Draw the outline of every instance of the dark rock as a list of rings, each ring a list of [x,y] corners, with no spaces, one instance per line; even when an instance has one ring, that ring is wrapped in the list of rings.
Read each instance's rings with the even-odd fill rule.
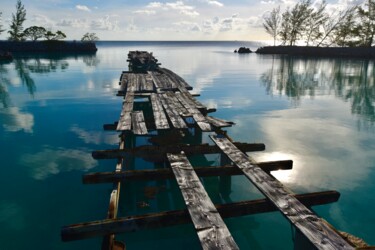
[[[238,53],[252,53],[252,51],[248,48],[244,47],[240,47],[238,50]]]

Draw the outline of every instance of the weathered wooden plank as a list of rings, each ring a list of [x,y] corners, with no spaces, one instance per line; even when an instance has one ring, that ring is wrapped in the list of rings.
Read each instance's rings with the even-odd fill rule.
[[[157,94],[153,93],[152,95],[151,93],[151,101],[152,107],[155,123],[156,129],[162,130],[163,129],[169,129],[169,126],[167,118],[165,114],[160,100],[159,99]]]
[[[174,72],[166,68],[159,68],[159,70],[173,79],[178,83],[177,86],[178,88],[182,88],[186,89],[191,90],[192,88],[184,79]]]
[[[306,207],[294,197],[289,192],[277,179],[273,178],[266,173],[249,158],[246,154],[242,152],[232,143],[226,138],[213,135],[209,135],[215,143],[229,158],[233,163],[241,169],[249,180],[269,199],[296,228],[302,232],[317,249],[355,249],[344,240],[344,239],[325,224],[321,222],[321,219],[309,209]]]
[[[133,111],[132,114],[132,130],[134,134],[139,135],[144,135],[148,133],[146,125],[144,119],[143,111]]]
[[[163,94],[169,105],[175,109],[180,116],[187,117],[192,116],[192,115],[189,111],[177,98],[174,92],[170,91],[167,92]]]
[[[109,233],[113,234],[138,231],[147,229],[151,229],[188,223],[192,221],[187,210],[175,210],[164,212],[125,217],[114,220],[110,219],[101,220],[70,225],[62,227],[61,232],[61,237],[63,241],[70,241],[93,237],[103,236]],[[277,211],[277,208],[267,199],[258,199],[260,200],[244,201],[233,203],[214,205],[223,218],[227,218],[262,213]],[[335,202],[339,199],[340,195],[337,191],[327,191],[323,192],[304,194],[293,195],[306,206],[311,207],[309,206],[321,205]]]
[[[155,87],[155,89],[161,89],[163,85],[160,81],[159,76],[160,74],[156,72],[152,71],[150,71],[146,72],[150,75],[152,80]]]
[[[180,116],[174,108],[174,107],[170,105],[172,103],[169,103],[165,96],[162,94],[158,94],[158,97],[161,102],[163,107],[167,114],[172,124],[175,128],[187,128],[187,126],[185,122]]]
[[[105,183],[125,181],[142,180],[156,180],[169,179],[175,177],[170,169],[149,169],[145,170],[131,170],[123,171],[107,172],[89,173],[82,176],[82,180],[84,184],[90,184]],[[238,167],[230,165],[223,165],[225,166],[203,167],[194,167],[196,174],[200,177],[221,176],[238,175],[242,175],[243,173]],[[257,165],[267,172],[278,170],[285,170],[292,169],[293,161],[289,160],[282,161],[259,162]]]
[[[127,92],[135,92],[136,90],[137,83],[138,79],[135,73],[131,73],[128,75]]]
[[[204,188],[190,163],[183,152],[179,154],[167,154],[171,167],[183,196],[191,218],[201,243],[203,249],[239,249],[222,218],[219,214]]]
[[[98,159],[112,159],[124,157],[131,155],[136,157],[140,157],[154,162],[162,162],[166,160],[166,153],[178,153],[184,151],[186,155],[203,154],[212,154],[219,153],[222,151],[214,145],[203,144],[199,145],[193,145],[177,144],[175,145],[159,146],[145,145],[133,148],[116,149],[104,150],[97,150],[92,152],[93,158]],[[262,143],[241,143],[237,142],[233,144],[244,152],[259,151],[265,150],[265,145]]]
[[[148,74],[145,74],[146,84],[144,90],[146,92],[154,92],[154,85],[152,77]]]
[[[213,126],[219,128],[225,127],[229,127],[233,125],[234,124],[233,122],[229,122],[215,117],[210,116],[206,116],[206,120]]]
[[[116,130],[121,131],[130,131],[131,129],[131,113],[133,109],[134,98],[134,94],[131,92],[127,92],[127,93],[124,100],[122,109],[119,120]]]

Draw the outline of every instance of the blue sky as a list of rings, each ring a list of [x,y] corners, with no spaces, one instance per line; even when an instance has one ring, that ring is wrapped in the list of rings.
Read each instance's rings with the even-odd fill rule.
[[[24,24],[24,28],[34,25],[46,27],[53,31],[60,30],[64,32],[69,40],[79,40],[85,32],[95,32],[101,40],[243,40],[262,41],[271,39],[264,31],[262,27],[262,17],[268,12],[279,5],[283,8],[294,5],[297,1],[293,0],[265,0],[261,1],[247,0],[212,0],[160,1],[94,0],[90,1],[86,0],[75,1],[71,0],[22,0],[27,12],[27,20]],[[11,16],[15,11],[16,0],[1,0],[0,10],[2,14],[2,23],[5,30],[9,27]],[[358,1],[354,0],[338,0],[334,1],[328,1],[330,10],[334,10]],[[0,39],[6,39],[8,34],[4,32],[0,35]]]

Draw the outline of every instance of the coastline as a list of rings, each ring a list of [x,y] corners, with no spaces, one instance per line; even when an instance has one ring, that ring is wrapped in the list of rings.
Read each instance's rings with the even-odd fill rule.
[[[94,53],[98,50],[94,42],[67,41],[24,41],[20,42],[10,41],[0,41],[0,51],[15,53],[16,52],[64,52],[87,53]]]
[[[368,48],[366,47],[323,47],[301,46],[264,46],[266,47],[261,47],[256,50],[256,53],[261,54],[275,54],[304,56],[315,57],[334,57],[357,58],[375,58],[375,47]]]

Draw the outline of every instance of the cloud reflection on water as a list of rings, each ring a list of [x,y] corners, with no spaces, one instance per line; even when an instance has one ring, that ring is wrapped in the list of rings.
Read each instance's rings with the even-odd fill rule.
[[[43,180],[53,175],[58,174],[62,172],[66,172],[75,170],[86,171],[93,168],[97,166],[97,161],[93,159],[89,153],[85,151],[81,150],[58,148],[56,149],[46,146],[43,150],[34,154],[26,154],[21,157],[20,162],[25,166],[29,167],[32,177],[37,180]]]

